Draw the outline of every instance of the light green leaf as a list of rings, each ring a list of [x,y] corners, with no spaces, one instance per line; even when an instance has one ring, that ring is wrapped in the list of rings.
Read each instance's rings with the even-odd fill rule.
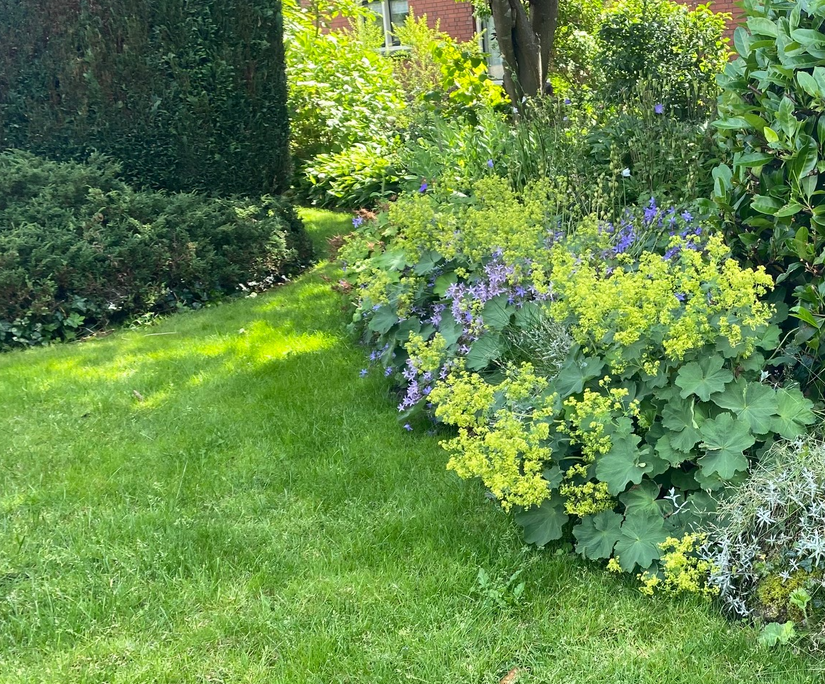
[[[501,330],[509,324],[511,315],[516,309],[514,306],[508,305],[508,299],[507,295],[500,295],[491,299],[485,303],[482,313],[482,318],[486,327],[493,330]]]
[[[653,561],[660,557],[659,544],[665,541],[667,534],[664,524],[664,519],[661,514],[656,515],[648,513],[638,513],[627,516],[622,527],[622,534],[615,547],[615,553],[618,557],[621,567],[627,572],[632,572],[637,565],[643,570],[649,568]]]
[[[757,382],[748,382],[741,376],[736,382],[729,385],[723,393],[714,395],[711,400],[718,406],[732,411],[736,414],[740,421],[744,421],[752,433],[756,435],[761,435],[770,431],[773,418],[778,411],[776,393],[772,388]]]
[[[758,644],[771,648],[779,644],[786,645],[792,640],[796,633],[794,624],[791,620],[784,623],[774,622],[764,625],[758,637]]]
[[[674,399],[669,401],[663,410],[662,415],[663,419],[662,423],[664,427],[672,431],[670,438],[670,445],[683,452],[689,452],[701,437],[695,418],[694,405],[693,400]]]
[[[660,491],[660,487],[653,481],[645,479],[638,485],[632,487],[626,492],[619,497],[625,508],[625,513],[629,515],[639,513],[661,514],[672,511],[672,506],[670,502],[666,500],[658,498]]]
[[[777,27],[770,19],[758,17],[749,17],[747,20],[747,26],[752,34],[768,36],[775,38],[777,37]]]
[[[398,316],[394,308],[389,305],[382,305],[374,314],[370,320],[368,325],[368,329],[383,335],[387,333],[398,320]]]
[[[644,474],[649,470],[648,464],[644,462],[644,453],[638,449],[640,438],[634,434],[612,436],[612,448],[608,453],[599,457],[596,462],[596,475],[599,480],[606,483],[610,494],[614,496],[624,491],[628,482],[640,483]]]
[[[775,143],[779,141],[779,137],[777,133],[771,128],[766,126],[763,130],[763,134],[765,138],[768,143]]]
[[[798,389],[788,389],[780,388],[777,392],[777,415],[773,417],[771,424],[771,431],[779,434],[786,439],[794,439],[805,434],[807,430],[805,426],[813,424],[816,420],[813,410],[813,403],[804,397]]]
[[[715,419],[706,421],[702,427],[701,432],[703,439],[702,446],[708,453],[697,461],[705,475],[717,474],[721,479],[728,480],[733,478],[736,473],[747,469],[748,462],[743,452],[755,443],[755,439],[744,421],[736,421],[730,413],[723,413]]]
[[[489,333],[481,336],[473,343],[466,357],[466,367],[470,370],[483,370],[494,360],[500,356],[503,350],[503,345],[501,336],[496,333]]]
[[[733,380],[733,375],[728,369],[723,369],[724,359],[717,355],[703,357],[699,362],[691,362],[682,367],[678,373],[675,384],[681,388],[680,397],[685,398],[695,394],[703,401],[708,401],[712,395],[723,391],[726,384]]]
[[[541,547],[550,542],[561,538],[563,526],[568,521],[568,516],[564,511],[564,503],[560,497],[545,500],[540,506],[523,510],[515,514],[515,520],[524,530],[524,538],[527,543],[531,543]]]
[[[603,511],[597,514],[583,517],[580,524],[573,528],[573,533],[577,541],[576,549],[583,557],[591,559],[605,559],[610,557],[614,546],[621,536],[621,525],[623,517],[612,511]]]

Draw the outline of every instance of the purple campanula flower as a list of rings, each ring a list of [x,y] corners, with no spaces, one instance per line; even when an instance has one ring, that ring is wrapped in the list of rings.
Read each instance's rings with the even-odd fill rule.
[[[486,163],[488,168],[492,169],[494,167],[494,163],[493,159],[488,159]]]
[[[352,220],[352,224],[354,228],[357,228],[362,225],[364,221],[363,217],[359,216],[355,216]]]
[[[654,107],[654,113],[657,115],[662,115],[664,112],[664,105],[660,103],[656,103]]]
[[[692,221],[694,217],[686,209],[681,215],[682,219],[687,222],[691,222]]]
[[[387,377],[388,377],[392,374],[393,370],[393,368],[391,367],[387,367],[384,372],[384,376]]]
[[[684,302],[686,298],[685,294],[681,293],[676,293],[675,296],[679,302]]]
[[[429,188],[428,184],[426,180],[424,180],[419,188],[419,193],[424,193]]]
[[[409,423],[405,423],[403,427],[403,429],[404,429],[409,432],[413,430],[413,428]]]
[[[367,376],[368,372],[368,369],[364,368],[365,369],[361,369],[359,374],[362,378]]]
[[[570,105],[571,104],[571,100],[569,98],[565,98],[564,100],[564,104],[566,105]]]

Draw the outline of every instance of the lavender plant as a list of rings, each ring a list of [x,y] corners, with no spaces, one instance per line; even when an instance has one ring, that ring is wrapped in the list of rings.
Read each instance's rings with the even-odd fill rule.
[[[718,588],[721,600],[732,615],[776,623],[795,622],[806,630],[817,644],[825,643],[825,593],[822,588],[825,583],[825,442],[810,437],[775,443],[762,460],[755,465],[745,481],[735,488],[726,488],[719,502],[717,523],[708,526],[709,536],[701,554],[713,567],[708,583]]]

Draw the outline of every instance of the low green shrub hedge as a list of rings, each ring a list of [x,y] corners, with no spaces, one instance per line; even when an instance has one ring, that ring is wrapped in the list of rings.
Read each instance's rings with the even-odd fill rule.
[[[136,191],[118,178],[118,167],[100,156],[92,158],[88,164],[52,162],[18,150],[0,154],[0,349],[71,339],[142,313],[168,311],[185,306],[194,306],[244,287],[262,287],[296,271],[310,256],[310,246],[301,223],[289,204],[279,198],[267,196],[257,199],[216,199],[197,194],[171,194]]]

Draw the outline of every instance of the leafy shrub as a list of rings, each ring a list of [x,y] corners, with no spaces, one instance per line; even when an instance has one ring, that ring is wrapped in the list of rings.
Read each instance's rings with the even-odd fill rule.
[[[711,565],[710,584],[717,588],[724,605],[736,616],[753,618],[770,623],[797,623],[820,645],[825,638],[823,587],[825,583],[825,443],[810,438],[775,444],[739,487],[726,489],[718,508],[717,523],[709,527],[711,533],[702,554]]]
[[[562,0],[559,4],[558,22],[554,39],[550,78],[556,93],[560,95],[572,94],[583,87],[588,87],[593,75],[594,64],[598,48],[596,37],[604,6],[603,0]]]
[[[392,60],[378,51],[377,37],[368,30],[342,29],[321,31],[313,12],[314,6],[303,6],[299,3],[288,3],[285,7],[287,41],[287,71],[289,82],[289,107],[291,122],[291,148],[299,167],[320,154],[337,154],[357,144],[381,143],[391,136],[397,127],[397,119],[405,104],[402,92],[394,77]],[[347,5],[337,10],[357,20],[358,10]]]
[[[97,156],[87,164],[50,162],[19,151],[0,154],[0,349],[78,337],[106,324],[149,311],[169,311],[181,306],[196,305],[244,286],[260,287],[276,282],[299,267],[309,256],[309,245],[302,226],[289,205],[279,198],[243,199],[211,199],[198,195],[134,191],[117,177],[117,167]]]
[[[726,64],[728,53],[724,32],[729,15],[712,13],[708,5],[700,5],[692,10],[672,0],[619,0],[608,7],[598,31],[598,53],[596,59],[596,69],[601,81],[598,87],[599,98],[615,103],[621,102],[640,82],[655,84],[660,95],[660,101],[682,117],[703,118],[718,92],[714,79]]]
[[[481,111],[476,125],[467,125],[459,121],[423,116],[415,120],[400,154],[402,167],[413,181],[404,187],[408,190],[417,189],[422,179],[444,192],[470,193],[476,180],[493,175],[507,178],[513,187],[522,188],[539,179],[546,179],[562,188],[569,197],[568,205],[577,217],[591,213],[617,217],[628,204],[645,203],[652,195],[674,203],[688,202],[711,192],[710,171],[718,161],[713,138],[707,125],[678,120],[660,103],[643,90],[628,98],[623,109],[598,112],[598,119],[584,106],[565,99],[546,98],[530,103],[523,118],[514,123],[495,111]]]
[[[438,24],[434,29],[428,26],[426,14],[416,19],[410,14],[406,19],[404,25],[397,28],[396,34],[406,49],[395,56],[396,72],[399,81],[403,86],[411,103],[423,106],[449,119],[459,117],[476,124],[480,110],[504,110],[508,100],[502,87],[494,82],[489,76],[485,57],[476,41],[458,43],[445,33],[441,32]]]
[[[779,344],[770,306],[759,300],[773,284],[763,269],[741,269],[718,236],[711,234],[688,212],[662,211],[653,203],[612,225],[586,218],[566,235],[553,210],[554,187],[537,182],[518,195],[496,177],[478,181],[470,197],[448,200],[434,192],[403,197],[365,233],[354,237],[341,253],[358,299],[353,323],[373,350],[372,359],[401,381],[405,391],[398,408],[408,422],[429,409],[443,423],[456,427],[457,436],[444,441],[453,470],[465,477],[479,477],[506,509],[513,507],[529,541],[544,544],[561,536],[564,525],[573,520],[578,552],[589,558],[613,558],[624,571],[647,570],[646,581],[662,572],[674,587],[690,585],[700,569],[694,550],[691,525],[711,502],[706,492],[743,477],[750,461],[778,435],[791,438],[804,434],[813,417],[810,404],[797,389],[767,385],[764,355]],[[513,343],[539,328],[557,352],[535,367],[525,346]]]
[[[728,162],[714,169],[714,198],[726,221],[726,236],[740,258],[749,263],[764,265],[776,279],[783,299],[794,308],[798,323],[797,334],[787,350],[789,356],[802,360],[795,370],[801,380],[815,384],[817,393],[823,393],[821,329],[825,316],[825,280],[822,275],[822,254],[825,249],[825,204],[821,178],[825,132],[825,58],[820,31],[825,20],[825,9],[820,3],[767,4],[746,1],[747,27],[738,27],[733,38],[739,58],[727,66],[720,82],[725,90],[720,100],[719,138],[729,151]]]
[[[401,182],[399,157],[392,144],[374,142],[370,143],[357,143],[339,153],[317,155],[304,170],[306,182],[305,196],[315,205],[324,206],[357,208],[374,206],[380,201],[396,194],[399,190]]]
[[[173,190],[207,190],[211,192],[260,194],[287,190],[291,181],[281,5],[264,0],[206,0],[196,3],[179,0],[113,0],[103,3],[56,0],[0,0],[0,42],[4,47],[0,60],[0,148],[17,147],[58,159],[85,159],[95,149],[122,161],[125,177],[143,186]]]

